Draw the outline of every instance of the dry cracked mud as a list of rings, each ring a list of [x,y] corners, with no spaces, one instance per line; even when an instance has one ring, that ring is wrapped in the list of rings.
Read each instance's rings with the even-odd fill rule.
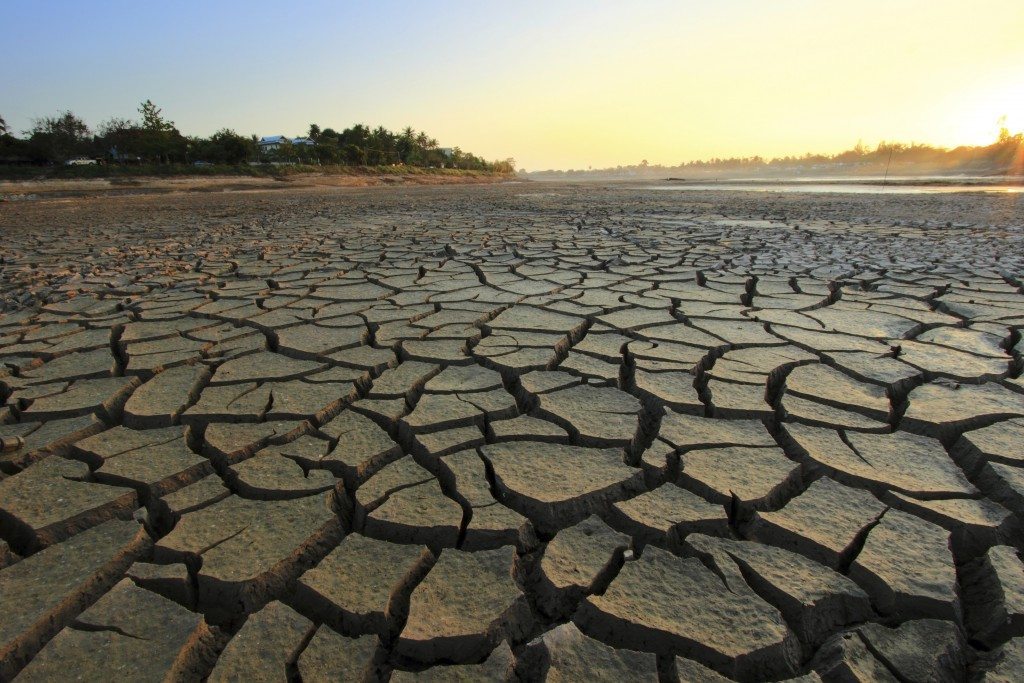
[[[1013,196],[836,196],[666,193],[635,186],[506,185],[476,188],[317,190],[27,201],[0,205],[0,438],[0,680],[186,680],[1014,681],[1024,668],[1024,340],[1024,209]]]

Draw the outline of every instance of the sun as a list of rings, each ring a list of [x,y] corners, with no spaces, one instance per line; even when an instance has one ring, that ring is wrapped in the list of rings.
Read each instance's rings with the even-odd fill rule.
[[[995,141],[1002,127],[1009,129],[1011,133],[1024,132],[1024,80],[1013,84],[1001,83],[965,97],[963,106],[956,114],[956,120],[952,127],[956,136],[956,144],[987,145]]]

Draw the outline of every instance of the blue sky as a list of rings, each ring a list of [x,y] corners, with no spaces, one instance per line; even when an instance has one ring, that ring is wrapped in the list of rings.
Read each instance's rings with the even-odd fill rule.
[[[460,57],[492,43],[487,33],[473,30],[473,4],[446,4],[447,11],[425,10],[417,3],[373,3],[346,5],[329,2],[282,3],[260,2],[61,2],[37,1],[8,3],[1,32],[8,93],[3,104],[9,120],[25,126],[30,118],[68,105],[91,120],[112,113],[131,114],[138,100],[149,97],[173,113],[181,125],[205,132],[233,120],[249,126],[287,126],[301,107],[321,116],[381,115],[393,106],[424,95],[430,86],[480,78],[481,62]]]
[[[358,122],[423,129],[441,141],[494,159],[513,155],[527,168],[598,166],[649,160],[667,163],[709,156],[837,151],[863,140],[900,139],[951,144],[989,140],[999,116],[1024,117],[1024,45],[1024,3],[1001,0],[864,0],[860,2],[639,0],[633,3],[569,0],[538,2],[194,2],[86,2],[5,0],[0,15],[0,113],[16,131],[28,129],[33,118],[71,109],[93,126],[110,116],[135,117],[139,101],[152,98],[185,134],[207,135],[224,126],[246,134],[301,134],[311,122],[339,128]]]

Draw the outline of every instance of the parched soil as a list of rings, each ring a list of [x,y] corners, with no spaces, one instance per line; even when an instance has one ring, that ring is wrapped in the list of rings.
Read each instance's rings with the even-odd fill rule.
[[[316,178],[284,184],[234,179],[225,185],[160,180],[133,192],[68,185],[0,204],[0,438],[0,680],[100,679],[149,680],[792,680],[1012,680],[1024,666],[1024,382],[1024,208],[1015,194],[871,195],[655,191],[642,185],[510,183],[471,187],[326,187]]]

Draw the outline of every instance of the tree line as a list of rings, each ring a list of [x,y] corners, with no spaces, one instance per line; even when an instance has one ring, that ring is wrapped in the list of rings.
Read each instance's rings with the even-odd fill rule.
[[[359,166],[401,165],[512,173],[515,169],[514,159],[490,161],[457,148],[441,148],[436,139],[408,127],[399,132],[357,124],[339,131],[311,124],[305,137],[295,144],[288,137],[271,149],[260,149],[258,136],[245,136],[225,127],[208,137],[184,136],[150,99],[139,105],[139,120],[112,117],[92,129],[70,110],[34,120],[32,127],[18,138],[0,116],[0,165],[21,164],[55,165],[79,158],[114,164],[181,164],[204,163],[223,165],[238,165],[261,162]]]
[[[833,155],[811,154],[765,159],[759,156],[744,158],[712,159],[705,161],[693,161],[682,164],[675,168],[685,169],[744,168],[749,169],[817,165],[857,166],[877,166],[893,164],[910,165],[919,165],[950,168],[970,166],[1012,170],[1017,163],[1019,172],[1020,155],[1024,147],[1024,133],[1012,134],[1008,128],[1002,126],[996,141],[987,146],[959,146],[952,149],[917,143],[908,144],[882,141],[873,149],[867,147],[860,142],[853,148]]]
[[[860,143],[848,150],[832,155],[811,153],[767,159],[761,156],[720,158],[683,162],[674,166],[650,164],[646,159],[635,165],[598,169],[558,171],[554,170],[533,172],[529,175],[557,177],[567,176],[620,177],[638,176],[643,177],[685,176],[689,175],[704,176],[719,173],[799,173],[828,172],[875,173],[887,168],[913,173],[964,173],[1024,175],[1024,133],[1013,133],[1003,125],[995,142],[988,145],[947,148],[915,143],[880,142],[876,147],[870,148]]]

